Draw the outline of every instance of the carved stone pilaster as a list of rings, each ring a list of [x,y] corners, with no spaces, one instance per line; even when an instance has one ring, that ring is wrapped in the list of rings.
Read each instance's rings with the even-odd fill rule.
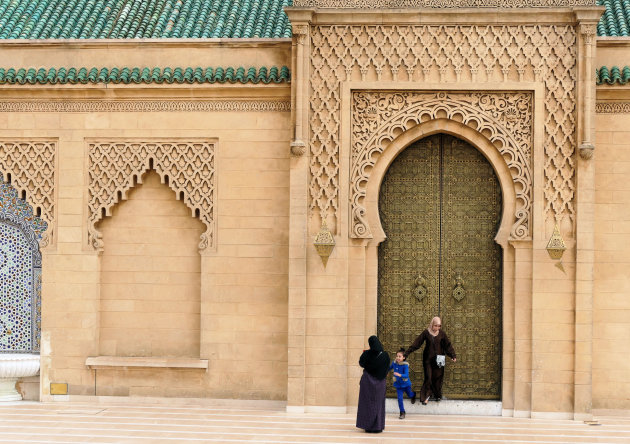
[[[583,131],[582,132],[582,141],[578,148],[579,156],[584,160],[590,160],[593,156],[595,149],[592,139],[591,128],[592,122],[595,76],[593,67],[594,57],[594,38],[596,35],[596,24],[592,22],[588,21],[579,23],[579,33],[584,42],[584,77],[582,84],[584,89],[580,101],[583,109],[582,116]]]

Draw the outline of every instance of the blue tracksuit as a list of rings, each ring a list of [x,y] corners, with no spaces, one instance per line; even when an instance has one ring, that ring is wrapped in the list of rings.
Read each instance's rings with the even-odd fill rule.
[[[409,364],[405,361],[399,364],[395,360],[390,366],[390,370],[394,369],[393,370],[401,375],[401,377],[393,376],[393,385],[397,391],[397,395],[398,399],[399,409],[401,413],[405,412],[403,401],[403,394],[406,393],[409,398],[413,398],[417,395],[411,389],[411,382],[409,378]]]

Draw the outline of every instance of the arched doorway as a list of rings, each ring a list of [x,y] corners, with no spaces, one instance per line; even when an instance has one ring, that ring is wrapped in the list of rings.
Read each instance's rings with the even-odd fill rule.
[[[407,148],[393,161],[384,178],[379,195],[379,210],[382,226],[388,238],[379,245],[378,284],[378,333],[388,351],[394,351],[403,346],[407,347],[435,315],[440,315],[447,332],[458,354],[457,364],[448,363],[444,384],[444,396],[453,399],[501,399],[501,262],[501,248],[494,241],[502,215],[501,189],[493,168],[481,153],[468,143],[447,134],[437,134],[420,140]],[[418,388],[422,381],[421,353],[417,352],[409,358],[414,386]]]

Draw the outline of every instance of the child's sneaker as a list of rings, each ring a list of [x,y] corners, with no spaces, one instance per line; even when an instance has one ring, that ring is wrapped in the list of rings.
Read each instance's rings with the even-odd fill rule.
[[[406,414],[405,412],[401,412],[399,416],[399,419],[405,419]]]

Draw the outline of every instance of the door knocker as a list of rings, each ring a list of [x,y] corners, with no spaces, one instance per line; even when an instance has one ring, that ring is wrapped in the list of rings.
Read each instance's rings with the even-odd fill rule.
[[[427,296],[428,292],[426,285],[426,278],[423,274],[419,274],[415,281],[415,286],[413,290],[413,293],[416,299],[420,302]]]
[[[460,301],[465,297],[466,293],[462,277],[460,272],[456,273],[455,281],[455,285],[453,289],[453,296],[455,300]]]

